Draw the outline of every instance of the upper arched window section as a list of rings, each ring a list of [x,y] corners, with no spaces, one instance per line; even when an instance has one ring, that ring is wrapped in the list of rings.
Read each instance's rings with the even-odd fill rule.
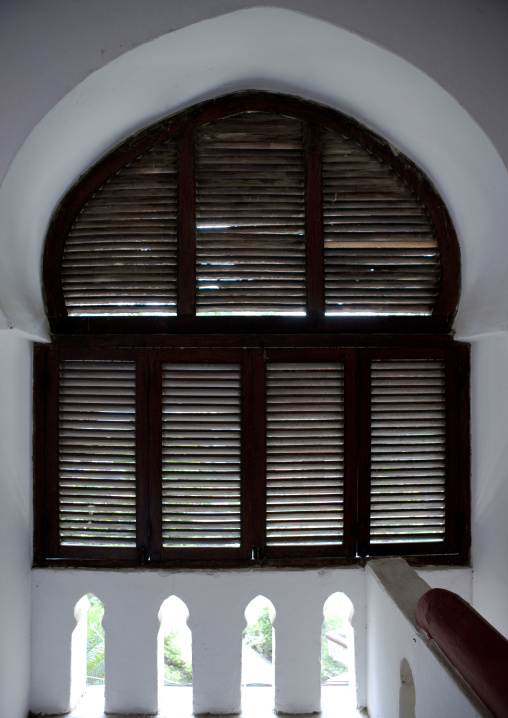
[[[456,235],[446,208],[430,182],[410,160],[353,120],[336,111],[297,98],[263,92],[243,92],[208,101],[166,119],[128,139],[87,172],[66,195],[54,215],[48,232],[44,258],[44,289],[49,320],[53,332],[208,332],[449,331],[457,307],[460,279],[460,260]]]

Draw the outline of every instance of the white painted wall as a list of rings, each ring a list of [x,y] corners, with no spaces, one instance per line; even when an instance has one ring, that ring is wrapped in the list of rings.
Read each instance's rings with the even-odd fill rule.
[[[508,70],[508,3],[504,0],[362,0],[278,0],[276,10],[267,2],[247,0],[142,0],[88,0],[84,2],[63,0],[1,0],[0,5],[0,137],[0,303],[13,324],[33,336],[47,336],[40,289],[40,256],[45,228],[59,197],[91,162],[127,134],[175,109],[220,92],[247,87],[288,91],[329,104],[354,115],[398,145],[428,172],[450,208],[458,231],[463,261],[463,291],[455,329],[462,338],[480,337],[508,329],[507,251],[508,203],[508,94],[501,83]],[[27,584],[31,536],[30,513],[30,361],[28,345],[10,332],[2,332],[0,346],[0,385],[7,400],[0,402],[0,535],[4,549],[0,561],[0,633],[10,639],[0,647],[0,716],[24,718],[28,689],[27,644],[29,630]],[[508,507],[506,465],[507,334],[481,340],[474,349],[473,380],[473,512],[474,604],[500,630],[508,635],[506,551],[508,547],[506,512]],[[14,633],[20,638],[14,660],[8,649]],[[470,586],[461,573],[457,583],[466,594]],[[219,16],[256,5],[258,9]],[[10,326],[0,314],[0,328]]]
[[[105,708],[111,712],[153,712],[157,710],[157,637],[159,626],[158,614],[163,601],[173,594],[184,601],[189,611],[188,625],[192,632],[194,711],[200,713],[215,712],[234,713],[240,710],[241,660],[242,634],[246,624],[244,613],[249,602],[261,593],[275,606],[275,706],[278,711],[291,713],[320,711],[320,644],[324,602],[336,591],[344,592],[354,604],[352,623],[355,639],[357,698],[360,705],[366,705],[366,631],[367,615],[365,573],[361,567],[321,570],[290,571],[267,570],[231,571],[132,571],[34,570],[32,585],[32,660],[31,709],[35,712],[64,712],[70,708],[71,637],[76,624],[73,607],[83,595],[91,591],[103,601],[106,654]]]
[[[492,715],[466,684],[454,668],[449,665],[433,642],[428,639],[415,623],[415,611],[418,600],[431,587],[401,559],[378,559],[370,562],[367,567],[368,617],[368,689],[370,718],[407,718],[407,714],[399,713],[401,678],[401,669],[404,659],[408,662],[414,680],[416,717],[421,718],[468,718],[491,717]]]
[[[417,568],[417,574],[432,588],[444,588],[456,593],[469,603],[473,602],[473,573],[470,567],[429,566],[424,568]]]
[[[30,667],[31,533],[32,526],[31,506],[31,342],[19,337],[14,331],[0,332],[0,609],[0,717],[5,718],[25,718],[28,708],[28,699]]]
[[[0,121],[0,135],[4,138],[0,168],[0,182],[20,146],[38,122],[74,87],[89,75],[130,50],[165,34],[241,8],[277,6],[303,13],[356,34],[392,52],[419,68],[447,90],[475,119],[491,138],[502,156],[508,156],[508,141],[505,122],[508,100],[500,85],[502,69],[508,64],[506,29],[508,21],[508,4],[503,0],[427,0],[363,0],[359,3],[348,0],[267,0],[171,0],[142,0],[89,0],[85,3],[60,0],[3,0],[0,4],[0,30],[2,34],[2,55],[6,59],[0,79],[0,94],[5,100]],[[303,45],[302,52],[309,64],[315,61],[320,47]],[[356,58],[351,58],[346,68],[349,73]],[[194,52],[209,52],[208,45]]]
[[[363,568],[357,567],[320,570],[174,571],[108,571],[36,569],[32,572],[32,658],[31,709],[35,712],[65,712],[71,705],[71,641],[76,622],[74,607],[83,595],[91,591],[103,601],[105,610],[106,663],[105,708],[111,712],[153,712],[157,710],[158,695],[157,638],[160,625],[158,617],[161,604],[173,594],[185,603],[189,611],[188,625],[192,632],[194,711],[200,713],[214,712],[235,713],[240,709],[241,659],[242,634],[246,624],[244,613],[249,602],[260,594],[269,599],[275,607],[275,709],[287,713],[320,711],[320,639],[324,603],[330,595],[338,591],[346,594],[354,605],[352,624],[354,635],[357,703],[362,706],[373,704],[378,712],[371,715],[396,718],[390,707],[399,698],[399,661],[407,657],[415,675],[421,665],[407,655],[414,642],[408,638],[406,623],[414,621],[415,593],[411,586],[423,587],[417,598],[430,587],[400,559],[404,567],[398,604],[391,607],[393,602]],[[453,590],[470,584],[470,569],[446,571],[429,569],[427,573],[436,585]],[[439,672],[431,660],[430,675]],[[412,614],[410,619],[399,614],[401,609]],[[429,679],[414,675],[416,684]],[[382,679],[379,685],[375,685],[378,670]],[[440,713],[422,713],[434,718]],[[465,712],[464,718],[478,714]],[[454,688],[447,704],[453,701]]]
[[[472,517],[474,582],[473,595],[474,607],[508,638],[508,563],[506,558],[508,554],[508,337],[504,334],[482,340],[473,346],[472,398],[473,410],[473,454]]]
[[[448,205],[456,225],[463,253],[463,292],[455,329],[464,337],[507,328],[508,294],[503,290],[508,261],[503,234],[508,223],[508,172],[490,139],[459,103],[428,75],[390,51],[336,25],[286,10],[258,7],[207,20],[160,36],[127,52],[90,74],[89,56],[84,50],[98,47],[105,39],[98,25],[104,14],[99,9],[94,22],[81,22],[80,3],[72,3],[76,15],[68,16],[68,4],[50,0],[28,20],[33,45],[25,45],[28,58],[44,67],[48,39],[55,31],[50,21],[60,27],[62,40],[56,41],[51,53],[59,68],[44,84],[47,94],[61,100],[49,112],[39,93],[33,94],[32,124],[42,117],[26,140],[13,122],[6,136],[16,136],[16,147],[25,139],[0,188],[0,250],[4,260],[0,268],[0,303],[8,319],[19,328],[43,338],[46,332],[40,277],[40,260],[45,231],[51,214],[63,194],[87,167],[124,137],[167,114],[205,98],[242,88],[280,90],[323,102],[354,115],[406,152],[429,174]],[[507,59],[495,41],[503,14],[494,0],[480,22],[476,2],[455,2],[466,37],[476,26],[492,32],[492,60]],[[13,49],[12,66],[20,52],[19,42],[14,48],[11,37],[26,37],[25,17],[8,1],[4,7],[7,48]],[[128,14],[122,2],[122,23],[111,33],[118,43],[131,27],[130,41],[123,46],[137,45],[139,9]],[[412,28],[416,47],[421,47],[421,29],[407,22],[407,12],[385,16],[384,24],[401,22],[400,33]],[[26,96],[7,72],[5,84],[8,108],[19,107],[19,99]],[[104,5],[117,21],[118,0],[109,0]],[[469,52],[478,56],[477,37],[470,37]],[[457,51],[462,58],[465,38],[458,32]],[[386,7],[400,10],[399,0],[385,0]],[[448,50],[448,71],[457,78]],[[483,87],[493,91],[490,76],[486,76]],[[470,97],[471,109],[485,116]],[[161,9],[154,0],[142,6]],[[72,51],[67,45],[71,37],[76,40]],[[433,27],[442,40],[442,28]],[[44,37],[44,47],[39,46],[38,37]],[[36,33],[32,21],[39,17]],[[183,18],[175,9],[177,23]]]

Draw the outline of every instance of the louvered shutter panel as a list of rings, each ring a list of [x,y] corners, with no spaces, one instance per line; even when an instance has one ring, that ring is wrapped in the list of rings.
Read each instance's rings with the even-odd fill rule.
[[[233,117],[206,124],[197,130],[196,211],[196,297],[198,314],[306,314],[304,213],[304,168],[302,122],[268,113],[246,112]]]
[[[422,202],[395,172],[372,154],[351,140],[326,130],[323,135],[323,204],[326,314],[431,315],[436,300],[440,277],[440,259],[437,240],[433,226]]]
[[[112,547],[136,547],[136,437],[135,433],[136,383],[135,363],[126,361],[102,361],[64,360],[60,365],[59,422],[59,533],[61,546]]]
[[[174,141],[169,141],[143,154],[112,176],[90,199],[76,219],[67,237],[62,265],[62,286],[68,316],[152,316],[176,314],[176,222],[177,200],[176,145]]]
[[[344,365],[333,363],[270,363],[267,367],[266,409],[267,413],[266,528],[267,546],[292,545],[338,544],[342,541],[344,516],[343,511],[344,477]]]
[[[240,366],[235,364],[163,364],[162,503],[163,547],[236,547],[240,546],[241,480],[241,443],[240,434],[241,412],[241,381]]]
[[[373,361],[371,371],[371,478],[370,541],[373,546],[394,543],[443,542],[445,533],[446,443],[445,362],[438,360],[423,361]]]

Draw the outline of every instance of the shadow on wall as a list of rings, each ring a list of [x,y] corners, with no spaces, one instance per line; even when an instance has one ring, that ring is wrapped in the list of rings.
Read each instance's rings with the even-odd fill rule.
[[[407,659],[404,658],[401,662],[400,669],[400,681],[399,704],[399,718],[416,718],[416,713],[415,708],[416,704],[415,685],[412,671]]]

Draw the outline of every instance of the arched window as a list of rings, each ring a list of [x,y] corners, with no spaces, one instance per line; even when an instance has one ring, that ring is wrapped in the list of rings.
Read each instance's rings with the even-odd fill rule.
[[[291,97],[255,92],[234,94],[198,105],[139,133],[106,156],[68,192],[53,216],[44,250],[44,289],[53,342],[36,348],[36,560],[131,565],[293,563],[348,560],[374,554],[398,554],[458,561],[467,560],[469,497],[468,348],[449,337],[459,293],[460,259],[453,225],[436,191],[413,163],[353,120],[333,110]]]

